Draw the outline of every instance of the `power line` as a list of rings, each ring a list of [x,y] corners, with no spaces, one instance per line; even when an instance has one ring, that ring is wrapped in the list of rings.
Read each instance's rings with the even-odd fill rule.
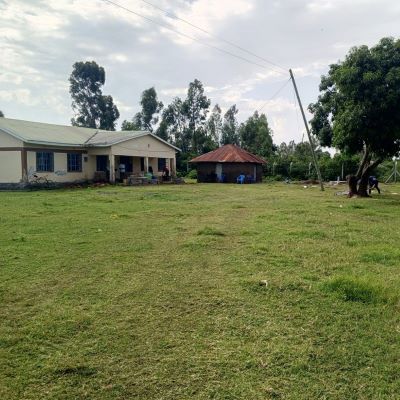
[[[302,134],[302,144],[304,141],[304,132],[301,131],[299,121],[298,109],[297,105],[296,94],[294,88],[293,89],[293,99],[296,115],[297,127],[298,133]]]
[[[155,20],[130,9],[121,5],[110,0],[100,0],[121,9],[125,11],[140,17],[152,23],[156,24],[177,34],[181,36],[189,39],[211,48],[246,62],[255,65],[264,69],[272,70],[280,74],[285,74],[281,71],[276,69],[250,60],[246,58],[216,46],[212,45],[197,38],[186,34],[179,31],[173,28],[168,25]]]
[[[242,51],[267,63],[281,69],[286,73],[287,69],[247,49],[221,37],[213,34],[205,29],[198,26],[187,20],[176,15],[176,14],[154,4],[146,0],[139,0],[146,4],[160,11],[161,11],[169,17],[180,21],[204,33],[205,33],[211,37],[223,42]]]
[[[291,79],[289,78],[269,99],[265,103],[261,108],[257,110],[258,113],[267,106],[267,104],[275,98],[287,85],[290,81]]]

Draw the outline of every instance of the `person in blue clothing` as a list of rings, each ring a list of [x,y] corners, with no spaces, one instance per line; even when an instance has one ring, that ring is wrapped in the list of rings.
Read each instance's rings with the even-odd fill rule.
[[[369,186],[369,194],[371,194],[371,191],[374,189],[376,189],[380,195],[381,192],[380,189],[378,185],[380,184],[375,176],[370,176],[368,180]]]

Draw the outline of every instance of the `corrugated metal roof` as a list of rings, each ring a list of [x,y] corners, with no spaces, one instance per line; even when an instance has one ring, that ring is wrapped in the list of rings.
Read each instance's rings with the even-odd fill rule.
[[[158,139],[174,149],[179,150],[179,149],[167,142],[146,131],[108,131],[82,127],[58,125],[5,118],[0,118],[0,129],[9,134],[27,143],[60,146],[86,147],[90,146],[101,147],[105,147],[139,137],[147,135],[150,135]]]
[[[225,163],[251,163],[264,164],[267,162],[260,157],[253,154],[237,146],[232,144],[228,144],[217,149],[213,151],[200,156],[195,158],[190,161],[192,163],[212,162]]]

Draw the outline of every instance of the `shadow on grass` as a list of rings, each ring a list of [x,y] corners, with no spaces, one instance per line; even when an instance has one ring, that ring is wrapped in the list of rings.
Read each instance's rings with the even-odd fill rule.
[[[214,236],[226,236],[225,233],[214,228],[209,227],[205,227],[197,232],[197,235]]]
[[[91,376],[96,374],[98,372],[93,368],[91,368],[87,366],[78,366],[76,367],[67,367],[55,370],[55,374],[59,376],[69,376],[73,375],[77,376],[86,377]]]

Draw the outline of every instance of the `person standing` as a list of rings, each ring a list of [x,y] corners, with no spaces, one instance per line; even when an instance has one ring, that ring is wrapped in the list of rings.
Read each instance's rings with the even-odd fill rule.
[[[371,194],[371,191],[374,189],[376,189],[380,195],[381,192],[379,186],[379,184],[378,179],[374,176],[370,176],[368,180],[369,186],[369,194]]]

